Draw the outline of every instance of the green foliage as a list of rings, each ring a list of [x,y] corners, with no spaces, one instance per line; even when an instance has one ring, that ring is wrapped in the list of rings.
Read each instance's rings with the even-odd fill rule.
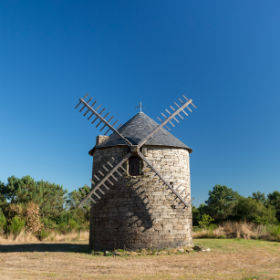
[[[199,209],[194,206],[192,206],[192,212],[193,226],[198,226],[199,222],[201,218],[201,214],[199,210]]]
[[[48,218],[44,217],[43,219],[42,217],[43,228],[47,230],[55,230],[57,226],[57,224],[55,223],[56,222]]]
[[[13,217],[9,226],[8,227],[8,232],[14,236],[15,239],[23,229],[25,224],[25,222],[21,217],[17,216],[16,216],[14,217]]]
[[[50,235],[51,231],[44,229],[41,230],[41,231],[36,234],[38,235],[36,235],[39,240],[41,241],[45,239]]]
[[[206,200],[207,209],[207,213],[212,217],[218,222],[224,221],[231,218],[234,214],[234,211],[240,196],[239,194],[226,186],[216,185],[215,185],[212,191],[209,191],[209,197],[207,201]]]
[[[6,201],[5,194],[4,196],[5,192],[5,185],[4,183],[0,181],[0,209]]]
[[[280,241],[280,226],[279,224],[277,225],[268,225],[267,228],[268,231],[275,241]]]
[[[70,232],[73,231],[77,231],[79,229],[79,225],[77,221],[71,218],[70,220],[69,218],[68,227]]]
[[[20,216],[20,217],[24,216],[23,209],[24,205],[18,203],[18,204],[13,203],[9,203],[4,209],[4,211],[3,211],[9,224],[12,219],[12,218],[16,216]]]
[[[261,201],[248,197],[250,198],[241,197],[238,202],[236,209],[236,216],[237,220],[244,220],[258,224],[266,224],[273,223],[277,222],[275,215],[275,211],[273,207],[271,206],[265,207],[263,203]]]
[[[0,234],[3,234],[5,232],[7,221],[5,216],[2,210],[1,209],[0,207]]]
[[[70,209],[74,209],[77,208],[82,199],[86,197],[86,196],[89,192],[90,191],[90,187],[86,185],[82,186],[84,187],[81,187],[77,190],[72,191],[69,195],[67,200],[67,204]]]
[[[209,193],[209,197],[205,204],[201,204],[198,208],[193,207],[193,222],[195,227],[196,226],[204,227],[206,214],[213,218],[215,223],[219,224],[225,221],[246,221],[258,224],[273,224],[277,223],[277,217],[280,222],[280,193],[276,191],[267,196],[263,193],[259,192],[254,192],[251,197],[246,198],[226,186],[216,185]]]
[[[57,231],[63,234],[69,233],[75,231],[79,230],[80,226],[74,219],[70,219],[67,224],[67,222],[62,222],[57,225]]]
[[[90,207],[91,206],[87,205],[82,208],[77,207],[84,197],[85,198],[88,193],[89,193],[90,189],[91,188],[86,185],[85,185],[77,190],[72,191],[68,196],[67,202],[67,206],[70,212],[71,212],[71,216],[74,220],[78,221],[82,224],[86,224],[89,220],[90,212]]]
[[[200,221],[199,220],[199,225],[201,228],[205,228],[209,227],[209,226],[214,219],[209,215],[207,214],[203,214]]]
[[[276,216],[279,222],[280,222],[280,193],[279,191],[275,191],[272,193],[268,194],[268,200],[269,204],[273,206],[276,210]]]
[[[197,226],[199,225],[199,221],[201,220],[203,215],[205,214],[209,214],[207,205],[203,203],[197,208],[193,207],[194,212],[193,213],[193,223],[196,227]]]
[[[20,203],[22,204],[26,204],[31,201],[35,203],[40,207],[41,215],[43,217],[47,217],[55,220],[59,217],[61,212],[63,211],[63,207],[65,202],[65,197],[66,191],[59,185],[53,184],[42,180],[40,181],[36,181],[32,178],[30,176],[26,176],[21,178],[17,178],[14,176],[8,177],[8,183],[6,186],[4,194],[5,198],[12,203],[16,204]]]
[[[30,215],[27,217],[32,218],[36,214],[36,225],[42,225],[42,228],[35,233],[39,239],[45,239],[51,230],[56,230],[62,233],[66,233],[72,231],[76,231],[87,228],[89,223],[89,206],[82,208],[84,209],[77,208],[78,203],[89,193],[90,189],[88,186],[84,186],[72,192],[67,196],[65,191],[62,186],[44,181],[36,181],[28,175],[21,178],[12,176],[8,178],[8,182],[6,185],[0,182],[0,233],[5,231],[14,235],[15,236],[22,230],[25,225],[30,227],[30,218],[28,221],[28,226],[23,217],[26,217],[27,212],[34,215]],[[28,205],[31,203],[38,206],[38,211],[34,214]],[[32,219],[33,225],[35,220]],[[1,208],[4,210],[2,214]]]
[[[72,231],[78,231],[84,228],[83,225],[84,224],[80,221],[75,219],[72,214],[74,213],[70,211],[64,211],[60,217],[61,218],[57,221],[56,228],[57,231],[63,234],[68,233]]]
[[[60,222],[57,226],[57,231],[60,233],[65,234],[69,232],[67,227],[67,223],[65,222]]]
[[[77,207],[82,199],[90,192],[90,187],[85,185],[67,194],[66,190],[60,185],[41,180],[36,182],[31,176],[26,176],[19,178],[12,176],[7,179],[7,184],[0,182],[0,233],[10,233],[16,236],[23,230],[33,229],[33,233],[41,240],[47,237],[51,231],[55,230],[61,233],[67,233],[73,231],[79,231],[83,229],[88,229],[90,214],[90,207],[87,205],[81,209]],[[264,224],[270,227],[271,235],[275,236],[275,241],[279,236],[279,227],[277,227],[277,218],[280,223],[280,192],[276,191],[267,195],[258,191],[253,193],[251,197],[244,197],[240,195],[235,191],[227,186],[216,185],[209,192],[209,196],[206,202],[198,206],[192,208],[193,214],[193,224],[198,227],[212,229],[218,224],[228,221],[247,221],[256,224]],[[33,208],[29,205],[36,205]]]
[[[257,192],[253,192],[252,194],[252,198],[256,200],[264,205],[267,205],[267,199],[265,194],[258,191]]]

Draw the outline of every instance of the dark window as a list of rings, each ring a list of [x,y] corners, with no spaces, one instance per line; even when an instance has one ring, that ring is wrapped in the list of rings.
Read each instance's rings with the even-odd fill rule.
[[[142,175],[143,163],[142,159],[140,157],[136,156],[133,156],[129,158],[129,175],[133,176],[137,176]]]

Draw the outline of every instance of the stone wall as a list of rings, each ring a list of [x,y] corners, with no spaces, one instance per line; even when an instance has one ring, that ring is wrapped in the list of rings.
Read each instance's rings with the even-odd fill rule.
[[[146,152],[147,158],[162,174],[165,179],[174,185],[179,192],[184,191],[182,195],[189,204],[189,208],[184,208],[175,197],[162,183],[152,170],[144,164],[143,175],[139,176],[125,176],[105,194],[99,202],[91,207],[90,245],[92,249],[99,250],[121,248],[135,249],[140,248],[155,248],[178,247],[188,246],[192,245],[191,231],[192,225],[190,186],[189,152],[185,149],[155,146],[148,146]],[[113,156],[118,162],[128,151],[128,147],[112,147],[104,149],[95,149],[93,156],[93,174],[95,174],[104,162],[108,160]]]

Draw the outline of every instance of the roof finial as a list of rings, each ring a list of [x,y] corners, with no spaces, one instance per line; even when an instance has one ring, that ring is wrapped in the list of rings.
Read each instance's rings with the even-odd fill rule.
[[[136,107],[139,108],[139,112],[143,112],[142,109],[143,109],[142,102],[140,101],[138,106]]]

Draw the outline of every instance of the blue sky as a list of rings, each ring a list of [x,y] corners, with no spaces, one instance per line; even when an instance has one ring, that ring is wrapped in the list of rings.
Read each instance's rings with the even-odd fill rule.
[[[137,112],[137,103],[141,100],[144,106],[144,112],[155,119],[163,109],[170,105],[183,93],[192,98],[199,108],[190,117],[171,132],[194,150],[191,157],[192,193],[196,204],[205,200],[211,187],[216,184],[224,184],[246,195],[258,190],[268,193],[280,187],[279,167],[280,119],[279,109],[280,101],[280,1],[188,1],[184,0],[168,1],[164,0],[120,1],[73,1],[69,0],[29,1],[0,1],[0,159],[0,180],[5,182],[8,176],[14,175],[19,177],[29,174],[36,179],[43,179],[61,184],[70,191],[89,182],[91,162],[87,152],[93,146],[98,132],[73,108],[78,98],[88,92],[124,122]]]

